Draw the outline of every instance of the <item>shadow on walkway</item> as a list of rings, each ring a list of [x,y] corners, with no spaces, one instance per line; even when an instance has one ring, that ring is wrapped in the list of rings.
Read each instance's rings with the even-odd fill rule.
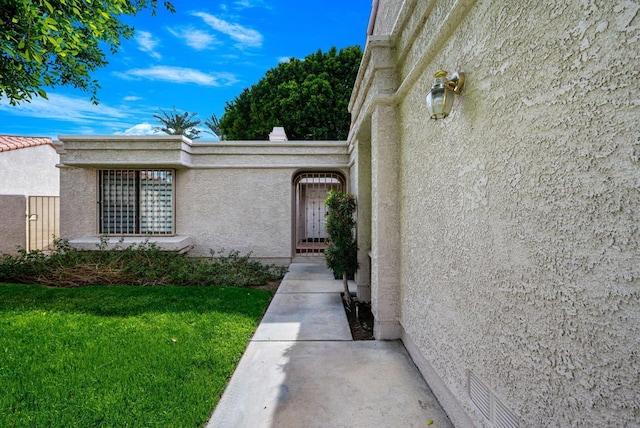
[[[400,341],[353,341],[341,300],[342,282],[335,279],[324,265],[324,259],[311,259],[292,263],[212,416],[206,427],[211,428],[366,427],[451,427],[449,420],[433,395]]]

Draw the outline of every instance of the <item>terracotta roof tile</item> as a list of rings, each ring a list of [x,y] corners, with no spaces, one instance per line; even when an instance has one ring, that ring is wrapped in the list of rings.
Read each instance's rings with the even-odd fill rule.
[[[48,144],[53,146],[52,140],[48,137],[38,137],[18,136],[0,135],[0,152],[24,148],[37,146],[44,145]]]

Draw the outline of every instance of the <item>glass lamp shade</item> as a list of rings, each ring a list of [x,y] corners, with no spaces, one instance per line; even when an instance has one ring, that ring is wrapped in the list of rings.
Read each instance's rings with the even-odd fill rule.
[[[435,74],[436,78],[431,90],[426,97],[426,104],[432,119],[443,119],[447,117],[451,111],[454,98],[454,91],[445,84],[447,72],[439,72]]]

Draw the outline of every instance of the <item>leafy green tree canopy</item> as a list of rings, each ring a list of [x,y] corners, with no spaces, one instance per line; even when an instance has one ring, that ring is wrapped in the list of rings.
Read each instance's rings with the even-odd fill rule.
[[[283,126],[289,138],[293,140],[346,140],[350,125],[350,116],[348,112],[348,104],[363,52],[359,46],[352,46],[337,51],[335,47],[324,53],[320,50],[302,60],[293,58],[268,71],[258,83],[246,89],[231,102],[227,102],[224,115],[220,119],[218,127],[227,140],[265,140],[274,126]]]
[[[131,38],[134,33],[134,28],[122,22],[122,17],[135,15],[143,9],[150,9],[153,15],[157,10],[158,0],[0,0],[0,97],[6,97],[12,105],[30,101],[35,96],[47,97],[44,87],[72,86],[91,93],[92,102],[97,103],[98,82],[90,78],[90,73],[107,64],[104,48],[108,48],[112,54],[117,52],[122,38]],[[163,0],[164,7],[173,13],[174,8],[170,1]]]

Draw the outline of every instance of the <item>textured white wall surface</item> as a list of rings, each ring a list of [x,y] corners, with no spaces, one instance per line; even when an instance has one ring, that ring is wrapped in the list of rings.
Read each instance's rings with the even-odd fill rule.
[[[375,19],[374,19],[372,35],[385,35],[390,34],[396,21],[399,12],[403,2],[398,0],[396,1],[378,1]]]
[[[177,230],[180,234],[192,237],[196,254],[209,255],[209,250],[237,250],[243,253],[252,252],[252,256],[259,258],[290,258],[292,250],[292,169],[192,169],[178,172],[177,181]]]
[[[436,380],[457,403],[444,407],[463,410],[475,426],[491,426],[469,397],[467,382],[470,371],[516,416],[521,427],[562,426],[640,426],[640,3],[632,1],[539,2],[522,0],[516,3],[489,1],[406,1],[395,20],[385,16],[384,22],[395,22],[390,38],[399,76],[396,90],[385,102],[398,106],[400,133],[398,140],[401,250],[399,321],[418,361],[423,359]],[[465,70],[468,80],[451,116],[443,121],[430,121],[423,101],[437,70]],[[353,145],[363,128],[368,128],[376,101],[369,95],[377,89],[362,82],[377,68],[372,54],[370,63],[364,62],[351,104],[354,115]],[[396,10],[397,2],[380,0],[380,10]]]
[[[56,152],[55,148],[49,145],[38,146],[0,152],[0,194],[10,195],[59,196],[59,171],[56,166],[59,161],[59,156]]]
[[[87,248],[94,248],[97,241],[97,170],[110,168],[123,169],[132,168],[175,169],[175,234],[189,239],[157,239],[163,247],[186,243],[194,246],[189,254],[196,256],[209,256],[211,251],[232,250],[271,262],[288,263],[292,258],[293,178],[300,171],[341,171],[346,174],[349,161],[348,148],[346,142],[269,142],[265,141],[245,142],[195,143],[178,136],[139,137],[60,136],[63,146],[61,177],[61,236]]]
[[[60,232],[61,238],[69,240],[90,236],[96,236],[98,228],[97,170],[63,166],[60,170]],[[61,157],[61,161],[64,162],[64,153]]]
[[[17,254],[17,247],[25,248],[26,244],[26,227],[25,223],[26,205],[26,200],[25,196],[19,195],[0,195],[0,254]]]

